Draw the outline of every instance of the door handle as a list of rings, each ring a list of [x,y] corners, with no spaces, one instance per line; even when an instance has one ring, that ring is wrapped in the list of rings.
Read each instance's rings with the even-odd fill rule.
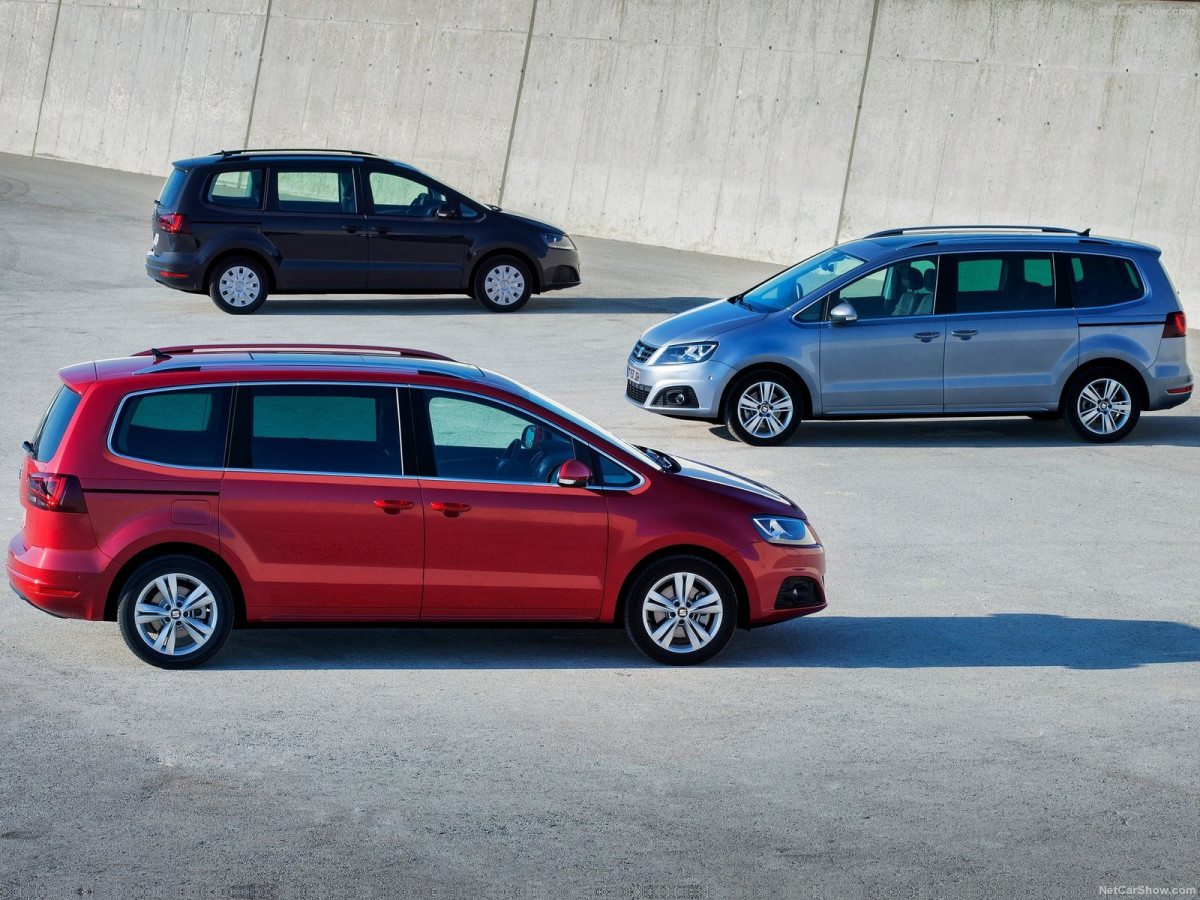
[[[934,331],[930,332],[920,332],[914,333],[913,337],[924,343],[927,343],[940,336],[940,332]]]
[[[470,504],[460,502],[446,501],[432,501],[430,505],[433,510],[442,512],[447,517],[453,518],[460,516],[463,512],[467,511],[471,508]]]
[[[344,224],[339,226],[345,231],[351,234],[355,234],[362,230],[363,230],[363,226],[352,224]]]
[[[956,330],[951,332],[952,336],[959,338],[963,340],[968,340],[979,332],[975,330]]]
[[[374,499],[374,505],[388,515],[394,515],[404,510],[412,509],[415,505],[414,501],[408,500],[378,499]]]
[[[379,227],[377,226],[372,229],[374,233],[381,235],[386,235],[390,233],[392,229],[389,227]]]

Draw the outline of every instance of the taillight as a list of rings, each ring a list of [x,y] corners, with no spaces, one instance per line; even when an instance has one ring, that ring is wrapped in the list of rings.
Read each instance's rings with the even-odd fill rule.
[[[170,234],[179,234],[192,233],[192,228],[189,219],[185,214],[180,213],[160,214],[157,220],[159,228],[164,232]]]
[[[1166,319],[1162,336],[1165,338],[1170,337],[1182,337],[1186,335],[1187,331],[1187,325],[1186,314],[1181,311],[1168,314]]]
[[[36,508],[52,512],[86,513],[87,509],[81,485],[76,476],[41,472],[29,472],[27,484],[27,498],[30,505]]]

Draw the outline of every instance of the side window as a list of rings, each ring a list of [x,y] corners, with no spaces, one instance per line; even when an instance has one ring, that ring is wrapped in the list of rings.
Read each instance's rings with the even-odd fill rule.
[[[937,281],[937,257],[902,261],[870,273],[843,287],[831,299],[830,308],[840,302],[848,302],[853,306],[860,320],[932,315],[934,309]]]
[[[275,177],[277,207],[279,211],[333,213],[352,213],[356,208],[352,171],[345,169],[331,170],[276,170]]]
[[[392,173],[377,171],[371,171],[367,179],[374,210],[378,214],[420,217],[428,217],[433,215],[435,210],[446,201],[445,195],[429,186],[414,180]]]
[[[595,473],[594,482],[602,487],[623,488],[636,486],[640,479],[633,473],[596,450],[592,455],[595,461],[594,469]]]
[[[258,169],[222,171],[212,178],[204,199],[212,204],[230,207],[253,209],[260,209],[262,204],[262,193],[263,171]]]
[[[361,385],[305,385],[252,385],[239,387],[230,462],[232,468],[295,472],[364,475],[398,475],[402,474],[396,389],[390,387]]]
[[[1136,268],[1131,261],[1113,257],[1093,255],[1068,256],[1070,275],[1070,287],[1074,307],[1081,308],[1113,305],[1141,298],[1145,292]]]
[[[536,483],[550,483],[563,462],[577,458],[582,445],[577,445],[567,434],[513,408],[481,398],[425,390],[420,394],[428,419],[434,470],[432,476],[467,480]],[[582,457],[586,462],[590,454]]]
[[[113,429],[111,443],[115,453],[146,461],[181,467],[219,468],[224,466],[231,391],[228,387],[171,390],[130,396],[125,400]]]
[[[1052,309],[1056,306],[1052,256],[1048,254],[997,253],[950,257],[946,265],[949,280],[950,311],[958,313],[978,313]]]

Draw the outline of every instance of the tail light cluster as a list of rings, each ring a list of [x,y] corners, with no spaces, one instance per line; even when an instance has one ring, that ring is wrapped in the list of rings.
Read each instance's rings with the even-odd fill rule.
[[[27,500],[32,507],[52,512],[87,513],[87,508],[80,480],[73,475],[38,472],[29,472],[27,483]]]
[[[1186,335],[1187,331],[1187,325],[1186,314],[1181,311],[1167,314],[1162,337],[1166,338],[1169,337],[1182,337]]]
[[[157,221],[159,228],[164,232],[170,234],[188,234],[192,233],[192,227],[187,215],[181,213],[159,214]]]

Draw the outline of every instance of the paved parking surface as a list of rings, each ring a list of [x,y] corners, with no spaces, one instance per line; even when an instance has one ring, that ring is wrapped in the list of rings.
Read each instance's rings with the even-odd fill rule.
[[[0,897],[602,897],[606,898],[1096,896],[1106,887],[1200,888],[1200,538],[1200,403],[1144,416],[1131,440],[1104,448],[1078,442],[1064,424],[992,419],[803,424],[789,447],[756,450],[734,443],[722,428],[649,416],[623,402],[623,361],[640,331],[667,315],[746,286],[773,271],[762,264],[580,238],[585,285],[535,299],[517,315],[493,316],[472,299],[276,298],[248,319],[221,315],[206,297],[174,293],[148,281],[141,266],[158,179],[0,154],[0,493],[5,538],[21,525],[14,473],[63,365],[172,343],[271,340],[388,343],[427,348],[508,373],[635,441],[733,469],[782,489],[810,513],[828,547],[830,608],[822,615],[737,636],[713,664],[683,671],[649,664],[617,629],[321,629],[237,631],[209,668],[172,674],[140,664],[124,647],[114,625],[56,620],[7,595],[0,613]]]

